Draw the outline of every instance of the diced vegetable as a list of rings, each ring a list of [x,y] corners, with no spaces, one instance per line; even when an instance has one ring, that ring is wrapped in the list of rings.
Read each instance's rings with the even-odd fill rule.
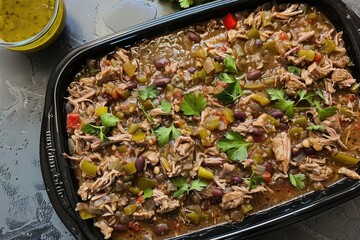
[[[154,188],[156,185],[156,180],[147,178],[145,177],[140,177],[137,182],[137,187],[142,190]]]
[[[205,61],[204,60],[203,67],[204,71],[208,74],[212,72],[214,69],[213,60],[212,62],[211,58],[208,57]]]
[[[134,134],[138,129],[139,128],[139,124],[135,123],[130,123],[130,125],[128,127],[128,131],[130,134]]]
[[[132,135],[132,139],[135,141],[140,141],[146,138],[146,132],[145,132],[142,130],[138,130],[137,132]]]
[[[243,213],[244,214],[248,213],[253,210],[253,206],[249,203],[245,203],[241,205],[241,210]]]
[[[259,37],[259,33],[257,29],[254,27],[253,27],[246,33],[248,34],[246,34],[249,39],[255,38],[255,39]]]
[[[199,70],[198,70],[194,73],[193,77],[193,81],[197,81],[201,80],[204,81],[207,75],[206,71],[203,69]]]
[[[264,27],[270,23],[271,21],[271,11],[264,11],[261,16],[262,20],[262,27]]]
[[[215,73],[218,73],[224,71],[224,65],[218,62],[213,62],[214,69]]]
[[[205,48],[201,47],[200,47],[196,50],[195,55],[195,56],[201,58],[205,59],[207,56],[207,50]]]
[[[95,110],[95,112],[96,116],[100,116],[108,112],[108,107],[104,106],[102,107],[97,107]]]
[[[214,175],[212,171],[211,170],[200,166],[198,170],[198,177],[201,178],[209,180],[213,180],[214,179]]]
[[[130,77],[134,76],[136,71],[137,66],[131,62],[126,62],[125,64],[124,62],[123,68],[127,75]]]
[[[262,106],[266,106],[270,103],[270,99],[267,94],[266,94],[262,92],[258,92],[254,94],[251,96],[251,100],[252,99],[256,101]]]
[[[235,16],[231,13],[228,13],[223,19],[223,23],[225,28],[228,30],[235,28],[236,24],[237,24],[237,20]]]
[[[170,164],[167,159],[168,158],[162,157],[161,156],[160,160],[163,167],[169,172],[173,169],[172,168]]]
[[[359,161],[359,159],[348,154],[341,152],[337,152],[334,156],[333,158],[337,164],[342,165],[340,166],[352,167],[356,165]]]
[[[315,52],[311,50],[307,50],[301,49],[298,51],[298,58],[300,58],[304,56],[305,56],[305,60],[309,61],[313,61],[315,56]]]
[[[79,214],[82,220],[85,220],[93,218],[96,216],[95,214],[91,213],[88,211],[84,209],[80,210],[79,209]]]
[[[292,123],[294,127],[295,126],[299,126],[303,128],[306,128],[307,126],[307,124],[308,120],[306,116],[300,116],[296,118],[295,118]]]
[[[125,215],[129,216],[133,214],[132,213],[136,211],[137,207],[137,205],[135,204],[130,204],[126,206],[126,208],[125,206],[123,210]]]
[[[124,170],[127,175],[131,175],[135,173],[136,173],[136,169],[135,164],[134,162],[129,162],[131,163],[127,163],[124,167]]]
[[[83,160],[80,165],[80,169],[85,173],[93,177],[95,177],[98,169],[98,166],[95,164],[89,161],[85,160]]]
[[[330,39],[326,39],[325,42],[324,47],[323,45],[323,50],[326,54],[330,54],[335,50],[336,46],[335,42],[334,41]]]
[[[67,127],[73,129],[78,129],[80,126],[80,118],[79,114],[75,113],[71,113],[67,115]]]
[[[263,49],[270,51],[268,52],[276,53],[278,52],[277,49],[275,41],[269,41],[265,43],[263,47],[265,48]]]
[[[205,128],[211,131],[216,130],[220,123],[220,118],[219,116],[211,115],[209,116],[205,119],[205,125],[204,123]]]
[[[234,116],[234,112],[229,108],[225,108],[222,112],[228,122],[233,123],[235,120]]]
[[[146,74],[142,73],[138,73],[136,76],[136,81],[139,83],[146,83],[148,80]]]
[[[186,216],[192,223],[198,225],[200,222],[200,218],[199,214],[195,212],[190,212],[192,213],[187,213]]]

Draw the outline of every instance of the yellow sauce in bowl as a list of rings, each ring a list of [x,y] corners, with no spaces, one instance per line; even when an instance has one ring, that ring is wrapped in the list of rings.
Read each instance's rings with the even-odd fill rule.
[[[11,50],[26,52],[39,50],[47,46],[59,36],[65,24],[65,8],[63,0],[0,0],[0,45]]]

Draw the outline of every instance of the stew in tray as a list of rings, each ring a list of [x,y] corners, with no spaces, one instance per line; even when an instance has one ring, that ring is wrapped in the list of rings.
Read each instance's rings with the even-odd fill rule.
[[[84,220],[93,221],[107,239],[152,239],[176,236],[194,230],[229,221],[241,221],[248,215],[291,199],[310,191],[322,190],[344,176],[356,179],[360,177],[355,171],[359,161],[359,85],[348,68],[353,64],[348,56],[342,36],[321,12],[304,4],[262,6],[253,11],[229,13],[222,18],[200,23],[138,43],[126,48],[119,48],[97,59],[89,59],[68,87],[69,96],[66,100],[68,140],[69,152],[64,154],[73,164],[78,183],[79,202],[76,209]]]

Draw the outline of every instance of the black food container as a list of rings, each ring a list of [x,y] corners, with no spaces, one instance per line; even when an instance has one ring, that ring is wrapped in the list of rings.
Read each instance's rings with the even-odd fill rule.
[[[99,57],[113,51],[117,47],[126,47],[145,38],[154,36],[193,24],[195,19],[199,21],[222,16],[229,12],[245,10],[252,10],[263,4],[273,2],[264,0],[228,0],[224,1],[215,1],[143,23],[126,30],[86,44],[74,50],[64,57],[53,71],[49,79],[41,128],[40,149],[40,156],[42,172],[47,191],[54,208],[65,225],[77,239],[102,239],[103,237],[99,230],[93,226],[93,220],[83,221],[74,210],[78,201],[76,179],[72,171],[70,161],[62,156],[63,152],[68,152],[66,125],[65,96],[67,97],[67,87],[75,76],[86,63],[87,58]],[[236,223],[226,223],[199,230],[173,239],[228,239],[233,237],[250,238],[256,235],[280,228],[304,219],[349,200],[360,195],[360,182],[345,178],[321,191],[317,191],[309,193],[293,200],[249,216],[244,221]],[[360,19],[340,0],[294,1],[290,0],[286,1],[279,0],[275,3],[306,3],[319,9],[332,21],[338,31],[344,31],[344,37],[349,55],[355,66],[351,70],[356,79],[360,79]]]

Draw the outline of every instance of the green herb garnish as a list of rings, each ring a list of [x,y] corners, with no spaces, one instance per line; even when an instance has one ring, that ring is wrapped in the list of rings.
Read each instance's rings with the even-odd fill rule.
[[[100,116],[100,118],[102,126],[98,126],[91,124],[87,124],[83,126],[81,130],[85,133],[91,134],[94,135],[98,135],[98,136],[102,141],[106,141],[107,139],[106,135],[110,127],[112,127],[116,126],[116,125],[119,120],[119,118],[118,118],[113,115],[109,113],[105,113]]]
[[[144,200],[148,198],[151,198],[153,194],[153,190],[149,188],[146,188],[143,192],[143,198]]]
[[[301,76],[302,70],[300,68],[293,66],[289,66],[287,69],[288,72],[293,73],[299,76]]]
[[[166,113],[169,114],[171,113],[172,105],[171,103],[164,100],[163,102],[162,100],[161,106],[161,110]]]
[[[334,106],[332,107],[322,108],[319,101],[315,101],[315,105],[318,111],[319,120],[322,121],[329,117],[330,117],[336,114],[336,109],[338,109]]]
[[[228,55],[227,55],[224,60],[223,62],[224,64],[224,68],[225,66],[224,71],[227,73],[231,73],[235,74],[238,73],[237,67],[236,66],[236,62],[234,58]]]
[[[196,93],[188,93],[184,95],[184,99],[181,105],[181,110],[183,111],[184,115],[190,116],[194,115],[196,116],[200,116],[202,111],[206,107],[207,103],[206,99],[205,99],[204,95],[203,95],[199,93],[195,94]]]
[[[156,86],[152,85],[153,86],[150,86],[142,90],[139,90],[140,95],[140,99],[145,100],[149,99],[153,99],[159,95],[160,94],[159,90],[157,90]]]
[[[193,190],[200,191],[202,191],[208,184],[208,183],[202,180],[198,179],[194,180],[190,186],[185,179],[181,177],[178,177],[171,179],[171,183],[178,188],[173,194],[173,197],[176,198],[180,197],[182,194],[187,193],[188,193]]]
[[[302,189],[306,188],[305,187],[305,183],[304,182],[305,178],[306,178],[304,174],[298,173],[300,174],[293,174],[289,173],[289,179],[292,185],[297,188]]]
[[[313,126],[309,126],[305,129],[312,131],[320,131],[324,132],[326,130],[324,126],[322,125],[311,125]]]
[[[277,101],[274,106],[276,108],[284,112],[284,114],[288,116],[289,117],[293,117],[294,115],[294,110],[295,102],[291,100],[288,100],[284,93],[285,92],[281,89],[268,89],[266,90],[270,97],[272,101]]]
[[[222,139],[218,141],[217,146],[220,151],[225,152],[226,152],[230,159],[232,160],[241,162],[242,161],[248,157],[248,154],[247,149],[249,145],[249,143],[244,140],[242,136],[238,133],[236,132],[230,131],[226,133],[226,139]]]
[[[155,135],[156,135],[159,146],[161,147],[168,143],[169,143],[170,139],[177,140],[176,139],[181,135],[181,132],[176,128],[175,128],[173,124],[171,126],[167,128],[165,127],[160,127],[155,130],[154,131]],[[170,134],[171,134],[171,138],[170,138]]]

